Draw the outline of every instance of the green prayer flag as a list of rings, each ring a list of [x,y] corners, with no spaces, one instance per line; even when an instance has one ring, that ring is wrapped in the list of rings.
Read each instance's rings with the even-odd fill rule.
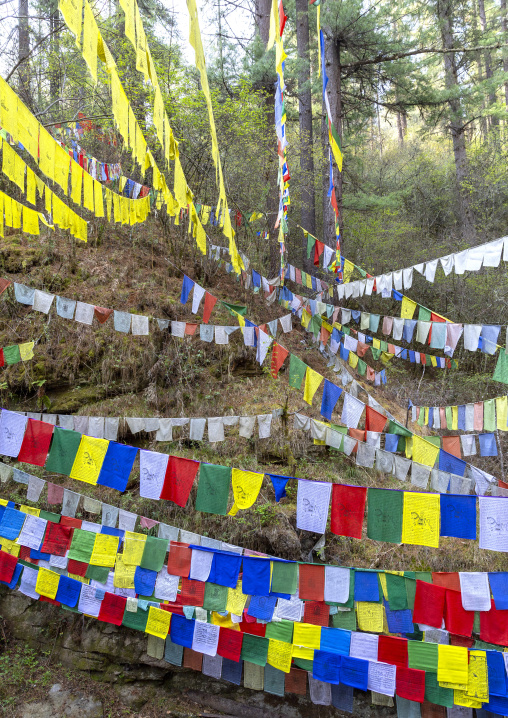
[[[234,317],[236,313],[242,315],[240,316],[245,316],[247,311],[247,307],[242,305],[237,305],[229,303],[222,301],[222,303]]]
[[[425,699],[430,702],[439,705],[447,707],[452,707],[454,703],[454,697],[453,690],[448,688],[444,688],[439,685],[437,679],[437,674],[430,672],[425,672]]]
[[[266,664],[264,672],[264,692],[283,697],[285,692],[285,673],[269,664]]]
[[[371,539],[379,541],[394,543],[401,543],[402,529],[403,503],[403,492],[382,489],[368,488],[368,509],[367,536]]]
[[[307,332],[312,332],[314,337],[318,337],[320,333],[322,324],[322,318],[316,314],[312,316],[312,317],[307,328]]]
[[[195,510],[224,516],[227,512],[228,499],[231,482],[231,468],[217,465],[207,464],[201,463],[199,471],[199,480],[196,499]]]
[[[406,595],[408,608],[413,612],[414,606],[415,597],[416,589],[416,580],[406,577],[405,580]]]
[[[356,614],[355,609],[347,611],[339,611],[335,614],[332,615],[332,624],[334,628],[340,628],[342,629],[356,631],[357,627]]]
[[[429,671],[433,673],[437,673],[438,661],[438,644],[415,641],[408,641],[408,666],[411,668]]]
[[[343,335],[351,335],[351,330],[350,328],[346,326],[342,326],[342,327],[341,331],[345,334]]]
[[[390,419],[388,425],[388,433],[391,433],[407,437],[412,437],[412,432],[398,422]]]
[[[382,352],[388,352],[388,343],[385,341],[380,341],[380,348]]]
[[[295,665],[297,667],[308,672],[312,673],[313,669],[313,661],[307,659],[293,658],[293,662]]]
[[[267,657],[269,642],[270,639],[245,633],[244,632],[241,651],[241,658],[245,660],[260,666],[265,666],[267,661]]]
[[[389,573],[385,573],[388,596],[388,600],[391,611],[400,610],[404,610],[408,608],[405,581],[407,580],[402,576],[400,576]]]
[[[226,610],[228,590],[227,586],[223,586],[209,582],[205,582],[205,591],[204,595],[203,608],[210,611],[222,612]]]
[[[495,399],[491,399],[484,402],[484,413],[483,417],[484,425],[484,431],[488,432],[492,432],[496,431],[496,418]]]
[[[406,441],[409,440],[409,437],[400,436],[397,447],[397,451],[400,452],[405,452],[406,445]]]
[[[92,555],[96,534],[85,530],[75,528],[73,534],[72,540],[68,555],[69,560],[74,560],[88,564]]]
[[[419,306],[419,311],[418,320],[421,321],[425,321],[427,322],[431,320],[431,311],[424,307],[420,305]]]
[[[68,475],[70,474],[81,439],[81,434],[76,431],[55,427],[53,433],[51,445],[44,468],[48,471]]]
[[[289,386],[296,389],[300,389],[307,369],[307,365],[295,355],[291,353],[290,357],[289,374]]]
[[[148,612],[138,608],[137,612],[133,612],[125,610],[122,622],[122,625],[129,628],[140,631],[145,631],[148,619]]]
[[[268,623],[266,627],[266,631],[265,635],[267,639],[273,639],[288,643],[292,643],[293,631],[293,622],[288,620],[282,620],[280,621],[273,621]]]
[[[425,436],[425,440],[433,444],[438,447],[442,446],[441,445],[441,438],[438,436]]]
[[[431,355],[427,354],[425,354],[426,361],[426,365],[430,367],[431,365],[432,367]]]
[[[14,345],[12,346],[8,346],[3,348],[4,358],[5,364],[11,365],[17,363],[21,361],[20,351],[18,345]]]
[[[377,361],[379,360],[382,352],[383,351],[379,348],[375,348],[371,346],[371,352],[374,360]]]
[[[55,523],[60,523],[61,517],[61,515],[43,510],[41,510],[39,516],[41,518],[47,521],[49,521]]]
[[[480,620],[480,613],[479,611],[475,611],[473,628],[472,631],[475,634],[479,634],[481,629]]]
[[[432,584],[433,582],[432,577],[432,573],[431,572],[423,571],[418,571],[416,572],[415,573],[415,579],[421,581],[427,582]]]
[[[452,407],[450,406],[446,406],[445,411],[445,416],[446,420],[447,428],[451,430],[452,428],[452,424],[453,420],[452,415]]]
[[[425,411],[425,407],[420,407],[420,411],[418,417],[417,424],[421,427],[423,427],[424,423]]]
[[[348,433],[348,428],[346,427],[333,424],[330,424],[330,427],[334,430],[344,435]],[[335,451],[344,452],[344,440],[342,437],[340,445],[338,449],[336,449],[333,447],[329,447],[330,450]]]
[[[272,564],[272,568],[271,591],[275,593],[293,594],[296,593],[298,582],[298,564],[293,562],[273,561]]]
[[[475,640],[474,647],[475,650],[495,650],[499,652],[503,652],[503,647],[498,645],[489,643],[479,640]]]
[[[367,364],[360,358],[359,357],[357,365],[357,369],[358,373],[362,376],[365,376],[366,372]]]
[[[501,383],[508,384],[508,355],[504,349],[505,348],[501,348],[499,352],[498,360],[496,366],[493,376],[493,380]]]
[[[95,580],[103,584],[107,584],[109,573],[111,569],[109,567],[95,566],[89,565],[86,572],[85,577],[91,580]]]
[[[60,607],[62,609],[71,612],[81,614],[81,611],[76,607],[71,607],[64,604],[61,604]]]
[[[314,248],[316,239],[311,234],[307,234],[307,258],[309,259],[311,255],[311,253]]]
[[[140,565],[142,569],[147,569],[159,572],[164,565],[168,548],[168,541],[169,540],[152,536],[147,536]]]

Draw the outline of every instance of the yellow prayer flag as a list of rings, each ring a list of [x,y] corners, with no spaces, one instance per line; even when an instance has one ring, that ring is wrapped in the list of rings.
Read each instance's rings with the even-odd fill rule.
[[[242,582],[238,581],[236,588],[228,588],[228,596],[226,604],[226,611],[233,613],[237,616],[241,616],[247,602],[248,596],[245,595],[242,590]]]
[[[343,275],[343,283],[347,283],[349,282],[355,267],[355,265],[351,262],[345,258],[344,262]]]
[[[230,614],[223,616],[217,612],[212,612],[212,624],[238,631],[242,630],[241,629],[238,623],[233,623]]]
[[[20,505],[20,510],[21,512],[28,514],[39,517],[40,513],[40,509],[34,507],[30,507],[25,505]]]
[[[32,235],[40,235],[39,227],[39,223],[38,214],[36,210],[23,206],[23,232]]]
[[[435,356],[433,355],[431,355],[431,364],[433,367],[437,367],[437,360]]]
[[[269,33],[269,37],[266,49],[267,52],[272,48],[275,42],[279,29],[278,9],[277,0],[272,0],[272,5],[270,15]]]
[[[113,197],[113,208],[114,220],[117,224],[117,222],[121,222],[121,213],[120,196],[114,192]]]
[[[388,595],[386,577],[386,572],[382,571],[381,570],[378,574],[379,581],[382,589],[384,598],[388,601]]]
[[[135,28],[134,12],[134,8],[135,0],[120,0],[120,5],[124,11],[125,15],[125,34],[135,48],[136,45]]]
[[[137,566],[140,565],[147,537],[145,534],[138,534],[140,533],[126,531],[124,537],[123,560],[124,565],[133,565]]]
[[[136,569],[136,565],[131,565],[125,564],[122,554],[117,554],[116,558],[113,585],[118,588],[127,588],[125,589],[135,588],[134,577]],[[144,548],[144,541],[143,546]]]
[[[234,468],[232,470],[232,483],[234,498],[234,504],[228,515],[235,516],[239,509],[246,509],[251,507],[256,500],[262,484],[264,474],[262,473],[248,471],[244,471]]]
[[[429,407],[425,407],[424,410],[424,421],[425,425],[428,425],[429,421]]]
[[[349,351],[348,362],[351,367],[355,369],[357,367],[359,359],[358,356],[351,351]]]
[[[43,567],[39,569],[36,582],[35,591],[41,595],[49,598],[54,599],[57,593],[60,575]]]
[[[39,167],[42,173],[47,176],[50,180],[54,181],[55,159],[55,150],[56,142],[47,130],[41,126],[39,132]]]
[[[109,221],[111,222],[112,207],[113,199],[113,194],[111,190],[107,188],[105,189],[106,199],[106,212],[108,220]]]
[[[85,578],[87,577],[80,576],[76,574],[68,573],[68,577],[78,581],[84,584],[85,584],[89,585],[90,581],[90,579]]]
[[[18,127],[18,105],[19,101],[16,94],[3,78],[0,77],[0,126],[15,137],[17,135]]]
[[[135,15],[136,37],[136,69],[144,74],[147,81],[151,80],[150,79],[148,68],[146,49],[147,47],[146,38],[140,13],[137,3],[135,3],[135,9],[134,7]]]
[[[54,225],[50,224],[46,219],[43,213],[41,212],[38,213],[39,219],[45,226],[46,226],[54,231]]]
[[[136,210],[135,201],[129,199],[128,201],[129,211],[129,221],[131,225],[131,226],[137,223],[137,215]]]
[[[311,624],[294,622],[293,640],[293,644],[311,649],[320,650],[320,645],[321,627]]]
[[[71,197],[72,201],[76,204],[81,205],[82,203],[81,196],[82,198],[83,174],[83,168],[75,161],[71,159]]]
[[[13,199],[12,199],[11,203],[12,221],[12,227],[15,229],[20,229],[21,225],[22,205]]]
[[[5,224],[8,228],[13,226],[12,205],[12,200],[9,196],[2,193],[3,203],[3,207],[2,218],[5,211]]]
[[[96,85],[97,82],[97,51],[99,31],[95,18],[89,4],[88,0],[84,0],[84,13],[83,36],[83,42],[82,55],[88,66],[91,75]]]
[[[314,658],[314,649],[312,649],[300,646],[293,645],[292,654],[294,658],[299,658],[312,661]]]
[[[405,296],[403,296],[401,307],[401,318],[408,319],[412,319],[417,306],[417,303]]]
[[[116,63],[106,43],[99,31],[97,49],[97,54],[99,58],[105,65],[108,73],[112,71],[111,70],[116,68]]]
[[[20,353],[21,361],[27,361],[32,359],[34,355],[33,351],[34,345],[34,341],[25,343],[19,345],[19,349]]]
[[[71,470],[70,477],[94,485],[96,484],[109,443],[108,440],[90,437],[83,435]]]
[[[82,8],[83,0],[59,0],[59,9],[69,30],[75,35],[76,44],[80,49],[80,43],[82,24]]]
[[[4,193],[0,192],[0,237],[4,238]]]
[[[356,607],[358,626],[359,630],[375,633],[383,633],[383,622],[384,610],[382,605],[378,603],[361,602],[357,602]]]
[[[27,167],[27,179],[26,194],[27,200],[30,204],[35,205],[36,203],[36,188],[35,175],[31,168]]]
[[[26,151],[37,161],[38,156],[39,138],[39,122],[36,117],[32,114],[22,101],[18,97],[17,110],[17,133],[16,138],[23,146]]]
[[[452,430],[458,430],[458,406],[452,406]]]
[[[87,224],[86,220],[85,220],[75,213],[72,213],[69,209],[69,212],[72,216],[71,234],[78,239],[87,242]]]
[[[69,208],[57,195],[53,194],[53,222],[58,226],[63,229],[67,229],[70,227],[69,214]]]
[[[35,175],[35,181],[39,198],[42,198],[44,194],[45,186],[44,182],[39,177]]]
[[[376,349],[380,349],[380,340],[373,337],[372,344],[373,348]]]
[[[440,684],[447,683],[449,688],[453,686],[461,690],[466,690],[468,682],[468,650],[466,647],[438,644],[438,662],[437,679]]]
[[[59,145],[60,144],[55,143],[54,180],[63,190],[66,195],[68,194],[68,184],[70,161],[70,157],[64,148]]]
[[[453,694],[453,699],[454,705],[472,708],[482,708],[482,702],[470,697],[466,691],[462,690],[454,689]]]
[[[440,494],[429,494],[413,492],[403,492],[403,516],[402,539],[402,543],[433,547],[439,547],[440,523]]]
[[[289,673],[291,668],[292,656],[292,644],[270,638],[269,643],[267,657],[267,663],[275,668],[284,672],[285,673]]]
[[[1,538],[1,550],[14,556],[18,557],[20,552],[21,546],[14,541],[11,541],[7,539]]]
[[[244,608],[248,598],[248,595],[243,594],[241,581],[239,581],[235,589],[228,588],[226,610],[230,613],[238,616],[242,616]]]
[[[164,105],[163,101],[162,94],[159,87],[155,88],[154,100],[153,117],[153,121],[156,131],[157,137],[161,145],[164,146]]]
[[[170,612],[150,605],[149,610],[147,623],[144,631],[149,634],[165,640],[168,634],[170,626],[171,616]]]
[[[88,172],[83,172],[83,206],[90,211],[93,212],[95,211],[94,193],[94,181],[92,177]]]
[[[312,289],[312,277],[311,275],[307,273],[306,276],[306,284],[307,288]]]
[[[45,211],[49,214],[51,214],[53,205],[53,194],[52,192],[46,184],[45,188],[45,192],[44,196],[45,202]]]
[[[440,450],[437,446],[419,436],[415,435],[413,437],[413,460],[418,463],[431,467],[433,467]]]
[[[306,330],[311,320],[312,316],[304,307],[302,310],[301,324]]]
[[[104,211],[103,195],[102,191],[102,187],[101,183],[94,179],[94,209],[96,217],[100,218],[105,216]]]
[[[486,652],[478,650],[469,650],[468,683],[466,693],[469,698],[481,702],[488,702],[489,697],[488,673]]]
[[[507,423],[508,421],[508,397],[506,396],[496,398],[496,409],[497,425],[497,429],[503,431],[508,431]]]
[[[201,210],[201,221],[203,226],[207,226],[206,225],[209,219],[211,211],[211,207],[209,206],[203,206]]]
[[[130,225],[130,209],[129,204],[130,200],[126,197],[121,197],[120,200],[121,209],[122,225]]]
[[[405,437],[405,454],[406,458],[412,458],[413,454],[413,437]]]
[[[107,534],[97,533],[95,539],[92,553],[89,564],[95,566],[114,567],[117,555],[119,542],[119,538]]]
[[[320,385],[324,378],[323,376],[313,370],[307,366],[305,378],[304,395],[304,401],[310,405],[312,405],[312,401],[315,394]]]

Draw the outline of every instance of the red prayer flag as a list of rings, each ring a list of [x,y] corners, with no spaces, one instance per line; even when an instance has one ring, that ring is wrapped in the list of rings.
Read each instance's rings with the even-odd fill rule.
[[[465,611],[462,605],[462,597],[461,593],[453,590],[446,590],[445,607],[445,627],[448,632],[462,636],[471,636],[474,622],[474,611]]]
[[[391,636],[380,635],[378,643],[378,661],[398,666],[399,667],[407,667],[408,663],[408,656],[407,639]]]
[[[5,359],[3,349],[4,348],[0,348],[0,367],[3,367],[5,364]]]
[[[184,647],[183,666],[199,672],[203,671],[202,670],[202,664],[203,654],[195,651],[188,647]]]
[[[480,611],[480,639],[485,642],[503,646],[508,646],[508,610],[496,610],[494,600],[491,600],[491,611]]]
[[[241,656],[241,650],[243,638],[241,631],[237,631],[226,627],[220,627],[219,637],[217,649],[217,654],[225,658],[238,662]]]
[[[301,284],[301,270],[295,267],[295,280],[297,284]]]
[[[114,311],[112,309],[96,306],[94,306],[94,315],[100,324],[104,324]]]
[[[461,447],[460,436],[443,436],[443,450],[451,454],[460,459],[461,458]]]
[[[52,424],[32,419],[28,419],[27,425],[18,457],[18,461],[42,467],[45,463],[49,449],[54,428]]]
[[[307,671],[292,667],[289,673],[286,673],[285,678],[285,692],[300,695],[306,695],[307,691]]]
[[[331,334],[332,333],[328,330],[323,326],[322,325],[320,332],[320,340],[323,345],[326,345],[327,342]]]
[[[99,613],[98,620],[120,626],[122,623],[123,618],[127,601],[126,597],[106,592],[101,604]]]
[[[432,572],[432,579],[433,585],[460,592],[461,591],[459,575],[458,572]]]
[[[246,633],[258,636],[265,637],[266,629],[266,624],[261,624],[256,622],[252,622],[245,620],[241,620],[240,626],[242,633]]]
[[[367,493],[367,487],[348,486],[339,484],[333,484],[332,489],[332,498],[331,521],[330,529],[333,534],[352,537],[361,539]]]
[[[201,606],[203,605],[205,589],[205,582],[197,580],[192,580],[188,578],[183,578],[182,581],[181,593],[179,595],[181,605],[196,606]]]
[[[473,647],[475,643],[475,639],[471,637],[462,636],[450,633],[449,632],[450,645],[469,648]]]
[[[319,266],[319,259],[324,250],[324,244],[318,240],[316,240],[314,247],[314,259],[313,261],[315,266]]]
[[[218,299],[209,293],[207,291],[205,294],[205,298],[203,314],[203,321],[206,325],[208,323],[213,309]]]
[[[168,462],[163,486],[160,498],[171,501],[181,507],[185,507],[195,478],[200,465],[200,461],[195,461],[179,457],[170,456]]]
[[[185,330],[185,334],[191,336],[195,334],[198,324],[196,323],[186,323]]]
[[[421,706],[421,718],[446,718],[446,707],[434,704],[426,700],[424,700]]]
[[[74,529],[69,526],[65,526],[59,523],[48,522],[43,543],[40,550],[43,553],[52,554],[58,556],[65,556],[66,551],[69,549]]]
[[[423,581],[417,580],[413,613],[413,623],[423,624],[441,629],[444,610],[446,589],[440,586],[434,585]]]
[[[289,351],[274,341],[273,346],[271,361],[271,376],[276,380],[278,373],[289,353]]]
[[[431,316],[430,321],[433,322],[445,322],[446,320],[444,318],[437,314],[431,311]]]
[[[323,565],[301,564],[299,568],[299,596],[301,600],[324,601],[325,569]]]
[[[304,605],[304,622],[310,624],[326,627],[329,627],[329,619],[330,607],[323,601],[306,601]]]
[[[8,583],[12,580],[17,563],[17,557],[0,550],[0,580]]]
[[[63,501],[63,495],[64,491],[63,487],[54,484],[49,481],[47,485],[48,495],[48,504],[54,505],[57,504],[61,504]]]
[[[78,561],[73,559],[69,559],[67,566],[67,570],[69,574],[77,575],[81,577],[85,577],[88,567],[88,563]]]
[[[288,19],[284,11],[282,0],[280,0],[279,3],[279,35],[281,38],[283,34],[286,21]]]
[[[425,689],[425,671],[401,667],[397,667],[396,676],[396,695],[411,701],[422,703],[424,701]]]
[[[384,429],[387,421],[387,417],[382,414],[378,411],[367,405],[366,407],[365,429],[368,431],[382,432]]]
[[[75,528],[81,528],[82,524],[82,520],[72,517],[67,517],[63,515],[62,514],[60,522],[60,525],[65,526],[69,526]]]
[[[170,542],[170,548],[168,556],[167,570],[169,574],[188,578],[190,570],[192,552],[188,545],[178,542]]]
[[[0,278],[0,294],[2,294],[7,288],[11,283],[12,282],[8,280],[3,278]]]

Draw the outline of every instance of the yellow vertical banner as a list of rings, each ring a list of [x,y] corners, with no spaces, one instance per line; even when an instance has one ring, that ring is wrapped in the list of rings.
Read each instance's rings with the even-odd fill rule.
[[[83,45],[82,54],[88,66],[91,75],[96,85],[97,82],[97,51],[99,31],[95,18],[89,4],[88,0],[84,0],[84,13],[83,36]]]

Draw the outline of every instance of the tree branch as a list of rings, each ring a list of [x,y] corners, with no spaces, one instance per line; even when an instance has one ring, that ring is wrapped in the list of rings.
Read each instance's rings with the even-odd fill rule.
[[[31,49],[28,55],[20,59],[14,66],[5,79],[7,83],[14,73],[23,62],[26,62],[39,46],[44,43],[47,39],[61,30],[65,27],[65,24],[61,24],[60,26],[53,30],[44,37],[37,43]]]
[[[497,43],[492,45],[482,45],[474,47],[442,48],[433,47],[429,48],[420,48],[415,50],[397,53],[390,55],[384,55],[380,54],[376,57],[355,62],[341,64],[341,68],[355,68],[363,66],[382,63],[400,59],[420,54],[426,54],[437,53],[441,54],[456,53],[475,52],[494,49],[499,49],[504,47],[508,47],[508,43]]]

